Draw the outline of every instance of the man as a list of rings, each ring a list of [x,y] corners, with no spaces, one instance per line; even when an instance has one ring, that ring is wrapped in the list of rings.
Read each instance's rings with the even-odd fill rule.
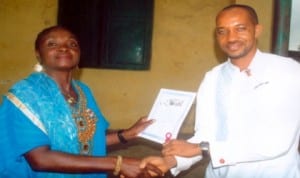
[[[261,32],[262,28],[258,23],[257,15],[254,9],[248,6],[235,4],[224,8],[218,14],[216,18],[216,37],[220,48],[228,55],[228,60],[207,72],[199,88],[197,98],[195,130],[194,136],[187,141],[179,140],[173,140],[165,144],[162,152],[164,157],[151,157],[145,158],[141,168],[147,163],[152,163],[158,166],[165,172],[170,169],[175,176],[181,171],[188,169],[192,165],[207,155],[210,156],[210,162],[206,170],[206,177],[211,178],[251,178],[293,178],[300,177],[300,160],[298,150],[297,151],[300,132],[300,64],[291,59],[271,54],[264,53],[257,49],[257,39]]]

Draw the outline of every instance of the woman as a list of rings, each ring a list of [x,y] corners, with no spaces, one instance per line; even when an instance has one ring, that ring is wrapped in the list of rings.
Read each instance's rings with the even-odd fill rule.
[[[53,177],[57,178],[62,177],[106,177],[105,172],[114,171],[115,176],[121,174],[126,177],[137,177],[147,172],[139,168],[140,161],[132,158],[112,157],[106,157],[106,145],[110,145],[135,138],[139,132],[146,128],[153,121],[142,118],[130,128],[116,132],[106,132],[109,125],[99,109],[88,87],[81,82],[72,79],[72,73],[79,63],[80,49],[77,38],[68,29],[58,26],[54,26],[44,30],[38,34],[35,44],[36,55],[39,62],[43,67],[43,71],[34,73],[27,78],[16,83],[3,98],[3,102],[0,108],[0,130],[1,142],[0,153],[1,157],[0,170],[0,177]]]

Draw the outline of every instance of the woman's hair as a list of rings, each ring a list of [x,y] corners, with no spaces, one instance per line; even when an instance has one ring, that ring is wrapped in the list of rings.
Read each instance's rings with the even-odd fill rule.
[[[37,35],[35,42],[35,50],[39,50],[39,46],[41,42],[41,41],[45,35],[46,36],[49,33],[53,31],[58,29],[62,29],[68,31],[73,34],[77,41],[78,39],[74,33],[70,30],[67,28],[63,26],[57,25],[53,26],[51,26],[44,29],[40,32]]]

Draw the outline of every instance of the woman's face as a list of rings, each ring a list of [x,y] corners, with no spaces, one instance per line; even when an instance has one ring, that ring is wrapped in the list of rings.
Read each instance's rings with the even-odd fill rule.
[[[56,28],[45,34],[41,39],[38,44],[38,49],[37,47],[36,54],[38,59],[43,66],[44,70],[49,72],[52,71],[70,71],[75,68],[76,68],[79,62],[80,54],[80,48],[78,42],[76,38],[72,33],[65,29],[61,28]]]

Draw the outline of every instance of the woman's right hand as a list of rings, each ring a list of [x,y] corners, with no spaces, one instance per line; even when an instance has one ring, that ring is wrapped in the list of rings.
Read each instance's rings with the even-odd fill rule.
[[[163,173],[159,175],[157,173],[150,170],[149,169],[147,170],[150,175],[154,177],[156,177],[163,176],[166,172],[177,164],[176,159],[172,156],[167,156],[163,157],[157,156],[149,156],[145,158],[141,161],[140,168],[145,168],[149,165],[152,165],[159,169]]]
[[[156,167],[152,165],[148,165],[143,168],[140,168],[141,161],[137,159],[131,158],[123,158],[123,159],[120,172],[121,176],[119,177],[128,178],[148,178],[152,177],[149,173],[149,172],[153,172],[158,176],[162,176],[163,174],[161,170]]]

